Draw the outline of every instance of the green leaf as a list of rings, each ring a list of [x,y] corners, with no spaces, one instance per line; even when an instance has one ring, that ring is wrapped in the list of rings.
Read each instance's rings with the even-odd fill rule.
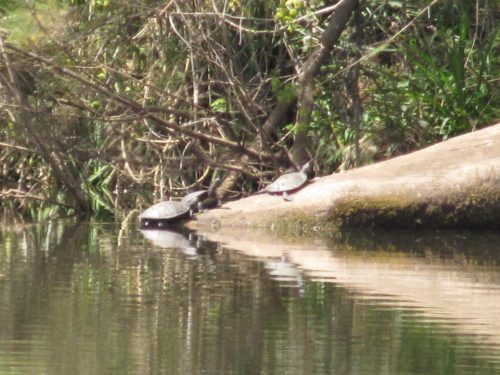
[[[211,109],[215,112],[227,112],[228,110],[228,104],[225,98],[220,98],[218,99],[217,99],[210,104]]]
[[[402,1],[389,1],[388,4],[390,7],[395,8],[402,8],[403,4]]]

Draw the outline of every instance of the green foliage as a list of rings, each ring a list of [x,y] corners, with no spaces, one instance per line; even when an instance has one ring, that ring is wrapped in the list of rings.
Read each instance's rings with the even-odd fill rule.
[[[7,13],[16,7],[19,6],[20,2],[21,1],[5,0],[0,0],[0,12],[4,14]]]
[[[491,83],[498,72],[498,67],[491,63],[491,58],[495,59],[493,48],[496,31],[479,42],[471,33],[469,26],[471,9],[462,1],[457,1],[455,6],[448,10],[452,13],[450,19],[439,17],[437,29],[432,35],[410,40],[407,48],[400,52],[405,52],[410,66],[408,74],[409,86],[409,92],[414,100],[407,105],[419,106],[426,121],[434,125],[438,133],[445,138],[472,129],[479,123],[487,123],[495,119],[498,115],[498,106],[492,105],[492,99],[495,93],[495,86]]]
[[[418,19],[414,27],[389,44],[383,42],[388,36],[407,24],[411,18],[417,16],[425,3],[391,2],[377,8],[374,2],[365,2],[363,10],[363,45],[375,44],[370,52],[372,59],[363,59],[359,81],[360,93],[362,98],[361,151],[372,155],[372,160],[405,152],[491,123],[500,118],[500,98],[497,79],[500,71],[498,29],[493,23],[494,11],[488,2],[471,2],[464,0],[449,1],[439,3]],[[346,161],[355,138],[355,130],[351,124],[350,94],[346,86],[346,75],[335,73],[357,58],[348,56],[356,50],[352,40],[343,39],[342,43],[347,59],[337,61],[325,71],[326,78],[319,83],[321,90],[315,97],[315,113],[309,126],[311,138],[316,140],[317,155],[323,168],[331,170]],[[475,4],[479,4],[479,9],[475,9]]]
[[[220,98],[215,100],[210,104],[211,109],[215,112],[227,112],[228,108],[228,104],[227,102],[224,98]]]
[[[114,212],[114,199],[112,190],[114,186],[113,183],[115,172],[112,166],[108,164],[102,165],[101,164],[90,160],[87,167],[90,171],[87,181],[87,188],[90,196],[90,200],[92,211],[97,215]]]
[[[8,30],[7,38],[10,42],[20,46],[27,47],[40,46],[47,43],[48,37],[56,39],[61,36],[68,24],[68,12],[66,7],[56,0],[42,1],[7,1],[4,3],[0,3],[0,12],[5,14],[0,20],[0,27]]]
[[[288,31],[294,31],[295,27],[295,22],[300,15],[303,15],[305,7],[304,1],[300,0],[287,0],[281,4],[276,10],[275,16],[278,22],[282,22],[288,26]]]
[[[110,5],[110,0],[95,0],[95,5],[98,7],[102,7],[104,8]]]
[[[286,102],[294,100],[297,96],[295,84],[290,82],[286,83],[281,82],[280,78],[278,76],[274,76],[271,80],[271,84],[272,90],[278,102]]]
[[[298,77],[311,53],[317,50],[331,15],[327,10],[332,2],[295,0],[257,1],[239,0],[192,3],[172,2],[165,18],[164,0],[135,1],[0,1],[0,26],[9,42],[40,54],[89,80],[145,106],[146,111],[184,128],[252,147],[265,138],[257,133],[277,104],[298,103]],[[310,155],[316,158],[321,175],[353,166],[358,159],[365,163],[399,154],[491,123],[500,118],[498,85],[500,37],[494,22],[499,13],[489,1],[442,0],[423,12],[429,1],[368,1],[361,2],[359,21],[354,16],[314,83],[314,107],[310,124],[297,124],[300,106],[292,108],[282,118],[270,138],[276,142],[263,151],[285,158],[298,131],[307,130]],[[10,58],[20,77],[22,94],[32,110],[29,114],[43,140],[84,192],[94,213],[100,214],[130,210],[207,183],[212,165],[239,163],[240,155],[220,146],[178,134],[148,120],[52,70],[13,54]],[[4,107],[0,113],[0,141],[29,150],[0,149],[3,170],[1,185],[3,190],[18,189],[43,199],[17,205],[30,216],[39,218],[74,209],[50,205],[49,200],[74,205],[69,189],[37,153],[36,143],[7,114],[17,107]],[[353,86],[357,88],[362,112],[359,125],[355,123]],[[247,176],[240,189],[257,185]],[[224,19],[214,16],[214,6],[225,13]],[[255,170],[269,169],[254,163]],[[10,99],[0,92],[4,103]]]

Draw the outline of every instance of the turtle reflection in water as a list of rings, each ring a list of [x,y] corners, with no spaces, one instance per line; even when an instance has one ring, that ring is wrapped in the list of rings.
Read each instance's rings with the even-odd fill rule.
[[[153,230],[140,230],[146,239],[156,246],[166,249],[179,249],[186,255],[189,257],[193,257],[197,256],[199,244],[190,234],[170,228],[171,229]]]
[[[155,230],[147,229],[141,230],[142,235],[151,243],[155,246],[164,249],[171,249],[180,250],[187,258],[195,258],[207,255],[211,258],[217,255],[218,249],[218,245],[208,241],[202,236],[188,230],[178,227],[169,227]]]
[[[259,193],[282,194],[284,200],[289,201],[293,200],[289,197],[288,193],[296,190],[303,186],[309,179],[309,175],[312,170],[312,162],[310,161],[302,166],[301,170],[297,172],[289,173],[282,175],[268,186],[258,192]]]

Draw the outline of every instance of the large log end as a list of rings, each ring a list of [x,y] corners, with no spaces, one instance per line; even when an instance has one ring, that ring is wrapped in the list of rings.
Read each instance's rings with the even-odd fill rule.
[[[188,225],[203,228],[236,227],[264,227],[276,230],[311,231],[333,227],[399,227],[412,228],[416,227],[435,228],[500,229],[500,123],[481,130],[456,137],[413,153],[343,173],[316,178],[299,191],[291,195],[293,200],[289,203],[280,197],[262,194],[227,203],[217,209],[198,215],[196,222]]]

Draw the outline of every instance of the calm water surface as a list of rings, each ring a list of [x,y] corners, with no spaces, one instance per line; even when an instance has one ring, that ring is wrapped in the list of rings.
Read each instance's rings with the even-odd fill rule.
[[[78,223],[59,221],[41,225],[0,227],[0,374],[73,374],[480,374],[500,374],[500,235],[492,233],[345,233],[330,241],[299,239],[280,240],[261,234],[210,234],[210,241],[200,236],[171,232],[146,232],[105,223]]]

